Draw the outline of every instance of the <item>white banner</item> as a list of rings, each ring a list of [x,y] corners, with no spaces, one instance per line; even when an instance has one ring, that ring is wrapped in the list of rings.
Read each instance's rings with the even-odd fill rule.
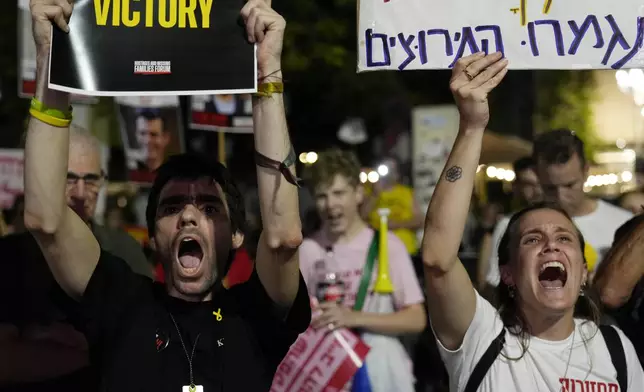
[[[459,58],[481,51],[490,52],[501,51],[508,58],[512,69],[601,69],[638,68],[644,66],[644,54],[641,50],[644,42],[644,2],[640,0],[538,0],[360,0],[358,37],[359,57],[358,71],[384,70],[440,69],[451,68]]]

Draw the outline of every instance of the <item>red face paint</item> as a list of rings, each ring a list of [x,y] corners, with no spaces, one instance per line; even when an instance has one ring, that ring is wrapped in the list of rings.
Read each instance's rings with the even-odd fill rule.
[[[225,198],[220,186],[207,177],[195,180],[171,180],[161,191],[156,214],[155,237],[158,255],[166,267],[166,280],[171,291],[181,297],[198,297],[208,293],[217,278],[223,275],[232,244],[232,235],[230,219],[226,205]]]

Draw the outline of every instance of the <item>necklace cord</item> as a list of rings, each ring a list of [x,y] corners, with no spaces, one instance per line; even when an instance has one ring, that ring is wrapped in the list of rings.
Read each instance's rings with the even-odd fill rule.
[[[178,325],[173,315],[169,311],[169,314],[173,322],[179,336],[180,341],[189,364],[190,385],[190,389],[192,392],[195,388],[193,373],[193,365],[192,367],[196,346],[197,348],[197,343],[201,335],[201,333],[198,334],[193,345],[191,354],[189,355],[181,333]]]

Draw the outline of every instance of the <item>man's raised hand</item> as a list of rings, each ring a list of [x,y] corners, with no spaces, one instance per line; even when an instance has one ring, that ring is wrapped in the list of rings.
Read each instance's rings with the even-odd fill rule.
[[[73,0],[30,0],[30,9],[33,23],[32,24],[33,34],[38,53],[48,52],[51,44],[51,32],[52,20],[62,31],[69,32],[68,24],[73,10]]]
[[[270,4],[270,0],[249,0],[240,12],[246,27],[246,32],[249,42],[258,44],[257,53],[258,68],[259,78],[265,77],[281,70],[281,56],[283,44],[284,33],[286,25],[285,19],[272,9]]]
[[[453,94],[460,113],[461,123],[468,128],[484,130],[489,120],[488,94],[500,83],[506,74],[508,62],[499,52],[487,55],[481,52],[459,59],[455,65],[450,82],[450,88]]]

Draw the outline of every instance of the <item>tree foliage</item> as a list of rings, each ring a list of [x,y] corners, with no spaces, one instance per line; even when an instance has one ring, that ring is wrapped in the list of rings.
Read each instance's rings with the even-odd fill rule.
[[[335,134],[340,124],[348,117],[354,116],[364,118],[371,136],[378,134],[392,122],[408,122],[409,110],[416,103],[446,103],[451,99],[447,84],[448,71],[422,72],[371,72],[357,74],[357,2],[353,0],[302,0],[298,1],[275,1],[274,6],[287,20],[283,66],[287,85],[290,111],[289,117],[294,141],[300,149],[317,148],[336,143]],[[405,102],[408,110],[393,110],[392,101]]]
[[[593,71],[542,71],[537,73],[537,103],[534,118],[536,132],[542,132],[555,129],[564,128],[573,130],[584,142],[586,150],[586,156],[592,158],[596,147],[600,144],[594,128],[592,105],[595,97],[596,85],[594,78]]]

